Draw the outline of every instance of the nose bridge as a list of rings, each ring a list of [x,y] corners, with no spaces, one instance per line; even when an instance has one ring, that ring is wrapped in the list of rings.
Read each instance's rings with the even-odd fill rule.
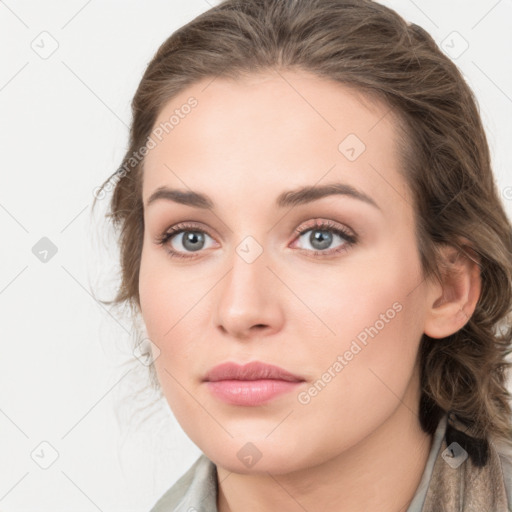
[[[232,334],[239,336],[247,333],[254,325],[270,327],[274,331],[280,322],[281,311],[279,306],[275,280],[275,276],[267,267],[270,263],[268,255],[261,245],[252,237],[246,237],[235,249],[231,261],[231,269],[225,277],[218,293],[216,313],[216,323]]]

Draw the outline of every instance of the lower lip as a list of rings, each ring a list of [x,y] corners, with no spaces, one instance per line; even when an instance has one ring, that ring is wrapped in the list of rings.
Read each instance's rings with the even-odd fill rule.
[[[210,391],[218,398],[226,403],[234,405],[255,406],[265,403],[282,394],[293,390],[303,382],[293,382],[281,380],[266,379],[249,381],[239,380],[226,380],[211,382],[206,382]]]

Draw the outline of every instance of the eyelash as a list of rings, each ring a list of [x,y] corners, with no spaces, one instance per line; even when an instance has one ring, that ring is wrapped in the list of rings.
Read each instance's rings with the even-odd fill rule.
[[[326,257],[347,251],[358,242],[357,236],[347,229],[334,224],[329,221],[325,221],[315,220],[313,224],[305,227],[295,229],[294,233],[300,236],[309,231],[327,231],[338,235],[345,240],[344,244],[337,248],[323,251],[303,249],[297,250],[311,254],[315,257]],[[203,229],[199,229],[197,225],[186,223],[182,223],[173,226],[156,239],[157,244],[165,247],[170,257],[187,258],[195,258],[195,256],[190,256],[169,248],[167,242],[173,237],[183,232],[189,231],[203,233],[211,237],[209,233]]]

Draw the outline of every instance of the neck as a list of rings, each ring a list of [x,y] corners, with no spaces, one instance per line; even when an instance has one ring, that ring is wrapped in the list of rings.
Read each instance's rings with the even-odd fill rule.
[[[300,512],[316,510],[337,510],[345,512],[359,512],[363,510],[378,510],[382,512],[405,512],[414,496],[422,476],[432,444],[432,437],[422,431],[417,414],[402,403],[392,415],[374,431],[356,445],[319,465],[286,474],[236,474],[217,466],[218,480],[218,491],[217,505],[219,512],[266,512],[278,509],[282,512]]]

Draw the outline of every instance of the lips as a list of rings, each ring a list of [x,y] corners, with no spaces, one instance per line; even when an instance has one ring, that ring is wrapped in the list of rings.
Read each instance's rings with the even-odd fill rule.
[[[232,406],[248,406],[253,407],[265,404],[280,396],[295,390],[306,380],[301,377],[293,374],[279,367],[259,362],[252,362],[242,366],[235,363],[228,362],[214,367],[207,374],[204,379],[204,384],[214,397]]]
[[[300,382],[306,379],[293,374],[277,366],[263,363],[255,361],[242,366],[235,363],[227,362],[214,367],[207,373],[204,379],[205,381],[214,382],[225,380],[239,380],[244,381],[267,380],[279,380],[291,382]]]

